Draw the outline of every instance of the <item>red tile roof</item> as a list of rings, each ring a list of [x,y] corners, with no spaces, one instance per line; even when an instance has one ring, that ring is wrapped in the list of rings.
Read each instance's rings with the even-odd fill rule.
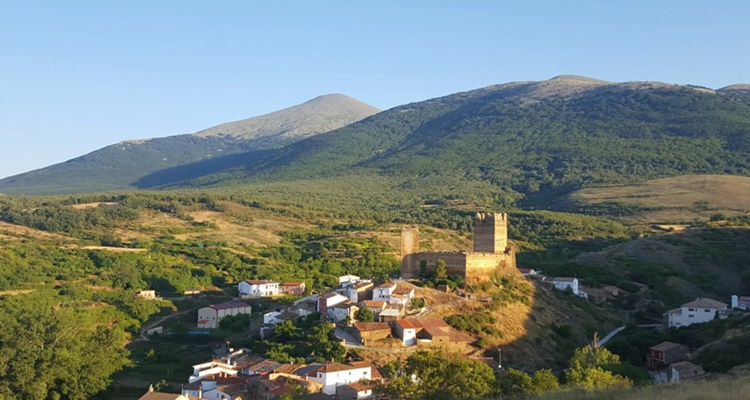
[[[302,282],[285,282],[280,285],[282,286],[299,287],[305,284]]]
[[[411,323],[412,320],[397,320],[396,323],[405,329],[416,329],[417,327]]]
[[[386,330],[390,331],[390,324],[383,322],[357,322],[353,324],[357,330],[361,332],[366,332],[375,331]]]
[[[362,302],[362,303],[364,307],[380,308],[384,308],[387,303],[385,301],[381,300],[366,300]]]

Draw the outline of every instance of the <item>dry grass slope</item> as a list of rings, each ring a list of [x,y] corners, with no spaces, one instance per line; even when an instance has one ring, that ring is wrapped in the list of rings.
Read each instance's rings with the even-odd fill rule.
[[[732,215],[742,214],[750,210],[750,177],[723,175],[687,175],[648,181],[640,183],[583,189],[575,192],[569,196],[569,200],[584,205],[607,203],[613,203],[661,210],[651,211],[632,218],[646,223],[690,220],[697,217],[704,218],[717,213]]]

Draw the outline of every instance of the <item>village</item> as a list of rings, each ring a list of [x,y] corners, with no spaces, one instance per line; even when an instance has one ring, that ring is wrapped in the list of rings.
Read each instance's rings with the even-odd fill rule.
[[[496,356],[488,357],[476,345],[478,335],[451,327],[444,318],[432,314],[443,305],[479,303],[487,300],[473,292],[471,283],[489,279],[473,271],[468,261],[447,263],[441,258],[469,260],[474,253],[420,253],[412,246],[402,246],[402,275],[413,276],[408,279],[398,278],[380,282],[354,275],[340,276],[336,287],[322,293],[312,293],[303,282],[280,282],[250,278],[236,284],[238,297],[232,301],[205,306],[196,311],[194,329],[205,331],[219,328],[222,320],[240,315],[253,315],[254,311],[248,301],[260,299],[272,300],[292,296],[295,300],[264,311],[249,336],[263,341],[278,336],[283,329],[293,329],[299,321],[313,318],[329,340],[351,351],[394,356],[406,356],[418,350],[445,351],[489,365],[498,377],[506,373],[499,348]],[[313,354],[284,361],[262,356],[247,348],[233,348],[230,344],[211,359],[193,366],[193,371],[177,393],[162,393],[151,389],[140,400],[179,400],[200,399],[233,400],[295,398],[367,399],[374,396],[374,389],[386,381],[376,358],[349,357],[345,360],[316,360]],[[595,288],[582,285],[576,277],[549,277],[537,270],[516,267],[512,249],[507,242],[507,218],[499,215],[478,215],[474,249],[483,248],[480,258],[501,260],[491,272],[495,276],[501,274],[517,279],[525,280],[539,289],[564,292],[598,305],[629,296],[628,292],[612,285]],[[644,356],[646,369],[655,383],[674,383],[711,378],[700,366],[689,362],[690,347],[680,343],[665,342],[654,344]],[[664,324],[644,326],[644,330],[678,328],[725,318],[733,312],[746,312],[750,304],[750,296],[733,296],[730,304],[706,298],[698,298],[664,314]],[[423,286],[423,278],[413,277],[414,265],[419,265],[423,272],[461,274],[466,283],[457,287],[447,285]],[[405,227],[402,239],[413,241],[416,230]],[[146,334],[155,335],[163,334],[161,327],[151,327]],[[625,327],[613,331],[596,345],[603,344]],[[139,295],[149,298],[158,297],[153,291],[144,291]],[[480,235],[484,221],[489,221],[490,228]],[[482,264],[481,274],[487,270]]]

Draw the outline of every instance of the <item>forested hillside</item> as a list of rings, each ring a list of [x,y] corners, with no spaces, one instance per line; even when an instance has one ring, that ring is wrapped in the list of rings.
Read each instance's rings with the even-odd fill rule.
[[[190,135],[181,135],[152,139],[127,141],[109,146],[66,162],[0,180],[0,190],[7,193],[28,193],[35,194],[68,193],[124,189],[137,187],[146,188],[170,182],[194,178],[249,162],[264,150],[277,148],[300,139],[339,128],[377,113],[378,109],[341,94],[321,96],[299,105],[264,115],[219,125]]]
[[[486,182],[498,187],[530,195],[550,193],[598,184],[629,182],[685,174],[750,174],[750,98],[733,91],[712,91],[695,87],[648,83],[611,84],[566,77],[543,82],[502,85],[397,107],[350,126],[294,144],[235,169],[188,182],[194,185],[296,180],[350,174],[376,174],[400,181],[431,178]]]

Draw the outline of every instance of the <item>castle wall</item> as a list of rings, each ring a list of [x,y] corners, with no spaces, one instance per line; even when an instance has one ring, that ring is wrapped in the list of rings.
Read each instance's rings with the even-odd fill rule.
[[[438,259],[446,262],[446,268],[448,275],[456,275],[465,276],[466,259],[467,255],[465,252],[421,252],[414,255],[417,266],[417,275],[419,275],[422,261],[425,261],[427,265],[427,271],[435,271]]]
[[[469,253],[467,256],[465,279],[469,281],[477,281],[486,279],[490,276],[496,274],[500,275],[519,274],[515,262],[515,252],[511,250],[507,253],[498,254],[496,253]]]

